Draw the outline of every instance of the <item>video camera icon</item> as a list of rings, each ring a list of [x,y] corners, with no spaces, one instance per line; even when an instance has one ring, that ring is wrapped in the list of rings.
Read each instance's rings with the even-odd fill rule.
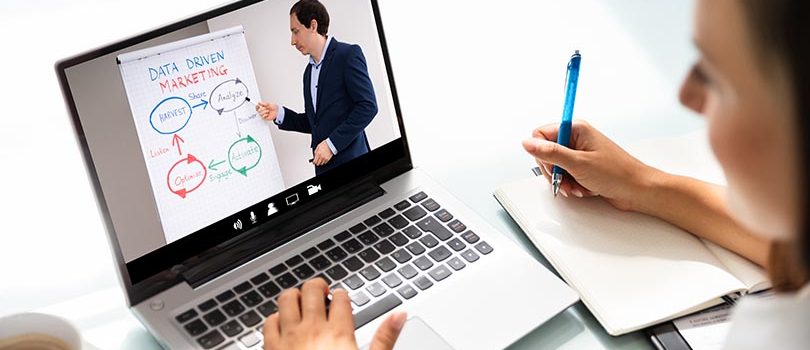
[[[320,184],[316,185],[308,185],[307,188],[308,195],[311,196],[315,194],[321,190],[322,188]]]

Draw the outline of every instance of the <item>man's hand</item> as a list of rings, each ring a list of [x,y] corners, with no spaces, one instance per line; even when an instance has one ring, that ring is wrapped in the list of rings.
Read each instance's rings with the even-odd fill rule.
[[[334,155],[331,150],[326,140],[325,140],[318,144],[314,152],[313,157],[313,164],[317,166],[322,166],[329,162]]]
[[[256,104],[256,111],[258,112],[262,119],[269,121],[275,121],[278,115],[279,106],[276,104],[264,102],[260,102]]]
[[[324,299],[329,292],[328,286],[322,278],[306,281],[299,292],[296,288],[285,290],[278,299],[279,311],[268,317],[263,326],[265,350],[315,349],[354,350],[358,349],[354,334],[354,324],[349,295],[344,289],[332,290],[332,300],[327,313]],[[398,312],[393,314],[380,325],[370,345],[371,350],[391,350],[406,320],[406,314]]]

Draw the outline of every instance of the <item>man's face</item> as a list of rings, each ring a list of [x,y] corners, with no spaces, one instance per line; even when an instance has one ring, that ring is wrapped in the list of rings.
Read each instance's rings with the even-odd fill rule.
[[[305,26],[300,22],[295,14],[291,14],[290,17],[291,43],[299,51],[304,55],[308,55],[312,53],[311,43],[314,42],[313,35],[317,35],[317,30],[316,25],[311,25],[312,29]]]

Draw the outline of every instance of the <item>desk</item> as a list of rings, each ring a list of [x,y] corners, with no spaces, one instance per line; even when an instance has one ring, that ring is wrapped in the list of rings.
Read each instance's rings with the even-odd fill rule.
[[[679,106],[676,97],[679,82],[695,55],[690,43],[691,1],[650,2],[645,0],[495,1],[413,1],[379,0],[414,162],[497,228],[540,260],[544,261],[490,194],[499,184],[529,175],[532,160],[521,151],[520,143],[536,125],[559,122],[563,96],[564,66],[573,49],[581,49],[584,57],[576,115],[584,117],[623,146],[650,137],[677,135],[705,127],[702,122]],[[122,1],[83,0],[43,6],[40,2],[4,2],[0,17],[3,47],[20,48],[19,54],[5,53],[0,60],[7,73],[0,95],[15,102],[3,105],[7,116],[0,119],[0,157],[7,166],[0,177],[5,201],[1,213],[6,228],[0,232],[0,276],[0,315],[33,309],[67,316],[79,326],[90,343],[100,348],[146,349],[158,346],[124,306],[102,225],[52,69],[55,60],[130,35],[218,4],[216,0],[178,1]],[[652,349],[642,334],[635,333],[620,337],[609,337],[580,302],[516,343],[513,348],[597,349],[601,348]],[[450,131],[437,137],[437,130]]]

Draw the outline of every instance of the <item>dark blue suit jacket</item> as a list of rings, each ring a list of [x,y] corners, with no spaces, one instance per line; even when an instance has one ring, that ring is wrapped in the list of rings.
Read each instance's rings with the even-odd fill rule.
[[[375,93],[368,72],[365,58],[360,47],[340,42],[333,37],[324,56],[318,80],[317,97],[317,108],[313,108],[310,87],[312,66],[308,63],[304,72],[303,83],[304,90],[305,112],[301,114],[286,108],[283,123],[279,125],[279,129],[312,134],[311,147],[313,151],[318,144],[329,138],[338,152],[326,165],[314,167],[317,175],[370,151],[368,141],[364,130],[376,115],[378,110]]]

